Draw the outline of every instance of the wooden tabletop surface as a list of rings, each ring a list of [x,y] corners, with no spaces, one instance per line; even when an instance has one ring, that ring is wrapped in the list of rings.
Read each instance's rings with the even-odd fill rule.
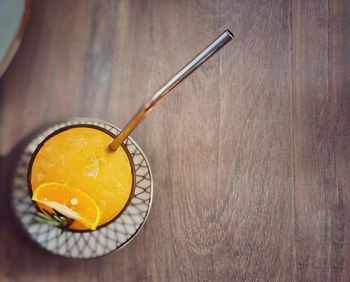
[[[0,82],[0,152],[1,156],[0,205],[0,281],[266,281],[350,281],[350,2],[346,0],[304,0],[248,1],[244,0],[194,1],[143,1],[34,0],[28,25],[19,52]],[[123,126],[148,96],[221,32],[228,28],[235,34],[234,40],[213,57],[166,99],[132,135],[147,154],[154,174],[154,202],[146,225],[134,241],[121,251],[100,259],[85,261],[69,260],[53,256],[34,246],[16,227],[8,206],[8,194],[13,169],[19,149],[28,135],[44,125],[79,116],[99,118]]]

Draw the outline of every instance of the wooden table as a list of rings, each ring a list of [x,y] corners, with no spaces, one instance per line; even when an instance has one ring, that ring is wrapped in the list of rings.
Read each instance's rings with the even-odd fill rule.
[[[126,1],[72,1],[34,0],[31,15],[20,50],[0,83],[0,151],[1,155],[0,240],[0,281],[284,281],[350,281],[350,271],[350,2],[346,0],[206,1]],[[7,196],[16,155],[23,139],[41,126],[75,116],[96,117],[123,126],[144,100],[226,27],[231,29],[237,37],[175,91],[132,135],[146,152],[153,169],[155,184],[154,202],[148,222],[137,238],[126,248],[109,256],[89,261],[75,261],[52,256],[32,245],[15,226],[9,210]]]

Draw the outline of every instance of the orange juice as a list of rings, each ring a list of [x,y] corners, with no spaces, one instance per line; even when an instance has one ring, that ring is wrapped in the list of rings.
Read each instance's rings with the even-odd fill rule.
[[[95,201],[100,213],[98,227],[110,221],[123,211],[132,195],[133,189],[133,169],[131,158],[129,153],[122,145],[114,153],[108,149],[108,145],[112,142],[113,136],[103,130],[92,126],[80,125],[65,128],[54,133],[45,140],[35,153],[31,163],[29,174],[29,181],[32,192],[47,183],[61,183],[75,191],[80,191],[91,197]],[[85,230],[89,229],[78,221],[74,221],[69,228],[75,230]],[[74,204],[78,200],[74,198],[69,201]]]

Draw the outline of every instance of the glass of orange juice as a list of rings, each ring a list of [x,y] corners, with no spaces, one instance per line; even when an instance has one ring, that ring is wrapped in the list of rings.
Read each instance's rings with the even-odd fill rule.
[[[110,131],[95,125],[79,124],[63,127],[48,136],[38,145],[31,159],[28,172],[28,185],[32,194],[32,200],[36,203],[41,216],[41,223],[55,224],[61,227],[76,231],[84,231],[93,230],[111,221],[121,214],[131,200],[135,182],[134,165],[130,154],[124,143],[114,152],[108,149],[108,145],[115,137]]]
[[[111,151],[108,146],[119,132],[117,128],[106,122],[88,119],[78,119],[56,125],[35,137],[27,146],[22,156],[17,169],[13,189],[13,205],[16,214],[30,237],[40,245],[50,252],[68,257],[79,258],[89,258],[104,255],[120,248],[130,241],[139,231],[143,225],[148,215],[152,200],[152,175],[145,154],[130,136],[116,151]]]

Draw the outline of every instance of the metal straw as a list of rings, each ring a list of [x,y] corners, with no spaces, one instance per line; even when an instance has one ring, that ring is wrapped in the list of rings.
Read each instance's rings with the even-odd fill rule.
[[[164,98],[181,82],[186,78],[194,71],[212,55],[222,47],[229,41],[233,38],[233,34],[228,30],[227,30],[218,37],[206,48],[201,52],[191,61],[167,82],[143,105],[117,137],[113,141],[109,146],[110,150],[114,151],[120,146],[127,137],[136,127],[161,101]]]

